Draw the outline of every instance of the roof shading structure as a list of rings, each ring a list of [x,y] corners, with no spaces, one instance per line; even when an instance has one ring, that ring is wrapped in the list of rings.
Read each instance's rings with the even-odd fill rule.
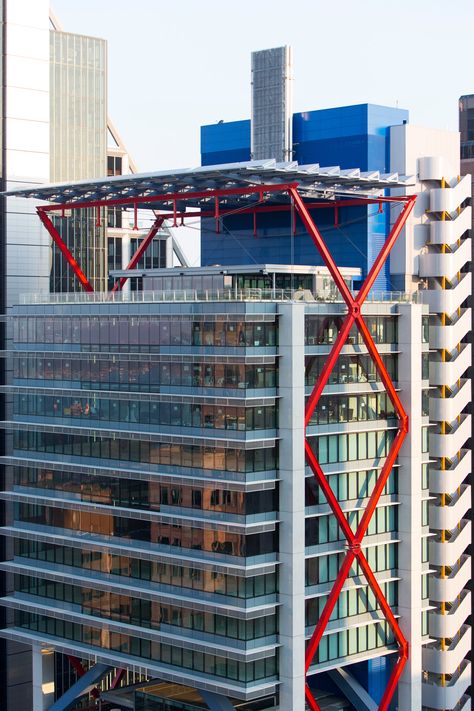
[[[146,207],[147,199],[162,196],[160,202],[163,209],[171,208],[171,203],[180,194],[186,201],[186,207],[206,208],[210,199],[205,194],[223,190],[228,190],[293,183],[297,186],[301,197],[326,200],[335,200],[342,197],[359,198],[377,197],[390,188],[406,188],[410,183],[408,176],[400,176],[396,173],[382,174],[378,171],[363,172],[359,169],[342,169],[338,166],[322,167],[318,164],[300,165],[295,162],[278,163],[272,159],[268,160],[219,165],[118,176],[60,184],[27,187],[3,193],[8,196],[31,198],[66,205],[94,202],[123,201],[138,202],[141,207]],[[241,192],[226,196],[227,207],[251,206],[257,198],[255,191],[248,194]],[[281,202],[284,191],[283,187],[281,192],[276,190],[266,197],[266,201]],[[170,195],[169,205],[166,200],[166,195]]]

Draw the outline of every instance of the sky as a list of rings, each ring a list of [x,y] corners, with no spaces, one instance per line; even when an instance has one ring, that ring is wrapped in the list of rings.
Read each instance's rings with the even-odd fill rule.
[[[200,125],[250,117],[250,53],[255,50],[289,44],[293,48],[294,112],[367,102],[408,108],[411,123],[454,130],[458,128],[458,96],[474,92],[474,63],[472,49],[474,37],[474,0],[291,0],[109,0],[51,0],[64,30],[103,37],[108,41],[109,113],[141,172],[199,165]]]

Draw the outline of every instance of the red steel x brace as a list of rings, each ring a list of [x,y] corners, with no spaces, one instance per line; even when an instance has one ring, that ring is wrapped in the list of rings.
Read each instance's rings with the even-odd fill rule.
[[[379,711],[387,710],[408,657],[408,645],[361,548],[361,544],[398,454],[408,431],[408,418],[392,382],[361,313],[362,306],[414,206],[416,196],[402,198],[404,205],[386,241],[368,274],[356,298],[352,296],[297,189],[291,187],[289,192],[296,210],[315,244],[347,306],[348,312],[326,362],[307,402],[305,414],[305,424],[307,428],[327,382],[351,329],[355,325],[359,331],[394,407],[399,421],[398,430],[357,529],[354,533],[335,496],[314,453],[306,432],[305,447],[307,461],[347,541],[347,550],[340,570],[306,650],[305,676],[313,662],[320,642],[343,586],[350,572],[352,564],[357,561],[393,633],[398,646],[398,657],[379,705]],[[307,703],[313,711],[321,711],[306,681],[305,692]]]

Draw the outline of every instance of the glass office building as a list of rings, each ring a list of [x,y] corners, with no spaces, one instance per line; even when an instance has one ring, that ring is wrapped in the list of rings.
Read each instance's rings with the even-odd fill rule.
[[[58,651],[142,671],[146,676],[222,694],[244,709],[287,708],[284,700],[298,681],[286,678],[288,654],[300,655],[331,590],[346,547],[341,532],[301,453],[303,407],[333,344],[345,312],[344,304],[281,290],[236,289],[245,281],[235,268],[232,285],[210,297],[202,290],[165,292],[143,291],[134,300],[111,301],[104,295],[54,296],[13,308],[13,416],[7,426],[12,436],[12,455],[6,461],[10,487],[1,497],[14,503],[14,517],[3,531],[14,540],[14,557],[1,567],[14,575],[14,589],[3,600],[9,619],[9,637],[33,643],[48,642]],[[352,527],[357,527],[397,429],[394,410],[359,334],[353,329],[308,428],[311,444]],[[396,644],[360,569],[353,566],[311,667],[317,695],[332,698],[326,672],[345,666],[369,676],[373,695],[386,684]],[[392,294],[392,300],[367,304],[366,322],[394,383],[406,379],[408,362],[401,346],[409,329],[417,328],[418,341],[412,344],[423,387],[418,420],[420,435],[418,497],[420,582],[427,607],[428,513],[427,308]],[[405,488],[395,466],[363,543],[367,558],[392,608],[397,611],[403,575],[399,567],[404,512],[399,511]],[[137,708],[181,708],[158,688],[136,692]],[[299,630],[293,617],[299,604],[305,607]],[[216,276],[203,270],[181,280]],[[426,611],[422,611],[423,634],[427,634]],[[281,266],[280,279],[292,270]],[[160,277],[149,272],[150,285]]]
[[[51,182],[62,182],[103,176],[106,172],[107,130],[107,44],[103,39],[55,30],[50,30],[50,176]],[[53,218],[62,238],[77,260],[86,270],[95,289],[106,289],[106,220],[104,210],[98,218],[97,211],[90,209],[66,219],[62,217]],[[72,292],[82,289],[57,247],[53,243],[50,283],[50,291],[55,292]]]
[[[87,204],[99,190],[128,206],[130,190],[134,210],[158,202],[176,223],[187,216],[180,202],[213,219],[216,240],[228,212],[254,215],[254,242],[261,249],[267,240],[260,221],[263,214],[296,210],[321,251],[333,249],[308,211],[322,198],[321,212],[340,219],[338,192],[381,203],[381,190],[403,191],[404,206],[391,230],[384,256],[405,224],[391,253],[390,268],[403,275],[404,292],[378,292],[359,286],[363,268],[310,267],[259,263],[204,268],[116,272],[119,287],[130,277],[141,279],[142,290],[27,297],[12,310],[11,378],[4,389],[13,400],[3,428],[8,432],[5,483],[7,558],[1,565],[9,583],[2,600],[7,619],[1,637],[33,648],[35,711],[60,690],[50,668],[53,655],[66,654],[81,678],[58,700],[57,711],[107,674],[111,682],[102,696],[116,707],[134,704],[137,710],[220,709],[300,711],[306,706],[345,708],[382,703],[395,691],[399,708],[430,710],[469,707],[470,653],[470,417],[462,411],[470,401],[471,344],[465,342],[472,318],[466,302],[471,293],[469,179],[450,178],[442,158],[419,158],[414,146],[428,142],[425,130],[403,124],[390,130],[391,157],[397,169],[387,177],[309,166],[265,162],[141,175],[14,191],[14,196],[49,201],[40,214],[71,208],[70,189]],[[452,133],[428,133],[448,156],[455,145]],[[124,669],[140,687],[118,690]],[[416,174],[418,182],[407,196],[406,175]]]

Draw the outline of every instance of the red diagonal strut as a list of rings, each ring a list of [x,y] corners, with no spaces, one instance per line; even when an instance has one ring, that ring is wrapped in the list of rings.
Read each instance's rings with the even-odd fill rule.
[[[313,662],[320,642],[353,562],[357,560],[389,626],[392,630],[398,646],[398,657],[379,706],[379,711],[387,710],[408,657],[408,645],[375,577],[362,551],[361,544],[381,495],[408,431],[408,418],[361,313],[362,306],[414,206],[416,195],[403,199],[404,205],[381,250],[370,270],[356,298],[352,295],[297,189],[291,186],[289,193],[297,212],[314,242],[324,262],[332,276],[347,306],[348,311],[326,362],[307,402],[305,414],[305,428],[309,423],[342,348],[353,325],[358,329],[393,405],[399,421],[398,430],[357,529],[354,534],[336,498],[312,449],[306,430],[305,439],[306,459],[347,541],[348,548],[338,575],[307,647],[305,662],[305,676]],[[305,686],[306,700],[312,711],[321,711],[307,682]]]
[[[141,257],[145,252],[151,242],[156,235],[164,221],[165,216],[159,215],[155,220],[151,228],[146,236],[142,241],[138,248],[132,257],[126,269],[129,270],[133,269],[138,263]],[[117,281],[111,290],[113,292],[120,290],[129,278],[129,276],[123,276]]]
[[[63,240],[55,226],[43,207],[38,207],[37,212],[41,221],[51,236],[53,240],[58,247],[68,263],[72,268],[83,287],[85,291],[92,292],[93,288],[83,271]]]

